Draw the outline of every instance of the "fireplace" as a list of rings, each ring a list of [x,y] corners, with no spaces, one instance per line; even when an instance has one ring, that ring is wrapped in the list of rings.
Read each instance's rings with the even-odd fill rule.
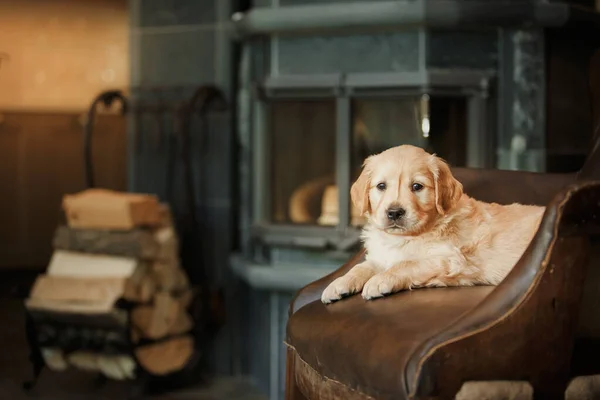
[[[242,145],[242,228],[247,255],[272,261],[273,249],[296,248],[338,253],[348,251],[358,245],[358,229],[364,221],[350,203],[349,190],[366,156],[399,144],[415,144],[446,159],[453,166],[514,169],[545,171],[548,158],[554,160],[561,149],[548,149],[547,142],[556,142],[545,122],[553,117],[548,99],[565,93],[547,78],[555,73],[554,59],[565,56],[565,40],[554,40],[557,31],[570,37],[570,46],[590,31],[595,12],[575,9],[564,3],[449,1],[432,0],[317,3],[305,0],[262,1],[248,12],[233,15],[234,24],[245,41],[240,69],[239,132]],[[585,153],[586,143],[582,143],[568,155],[572,160]],[[576,34],[569,23],[578,18],[582,21]],[[573,69],[559,80],[578,75]]]
[[[582,163],[594,126],[588,75],[590,58],[596,47],[598,16],[593,10],[579,9],[562,2],[449,0],[364,1],[260,0],[249,11],[232,16],[235,31],[241,40],[237,118],[240,166],[239,173],[241,250],[230,259],[234,271],[254,288],[266,290],[271,323],[270,394],[277,399],[280,368],[273,364],[273,351],[281,353],[280,345],[287,301],[291,292],[339,267],[360,246],[359,233],[364,220],[350,202],[350,188],[367,156],[396,145],[413,144],[440,155],[453,166],[559,172],[577,169]]]
[[[250,57],[262,59],[268,54],[279,59],[255,68],[251,82],[256,87],[250,101],[252,134],[251,157],[252,185],[247,193],[251,204],[251,236],[268,248],[287,247],[339,251],[346,251],[358,245],[358,230],[365,221],[349,200],[350,185],[360,172],[362,162],[368,156],[393,146],[407,144],[419,146],[437,154],[456,166],[489,167],[494,163],[493,149],[494,94],[495,72],[484,65],[480,68],[432,69],[428,71],[403,71],[394,66],[396,54],[390,52],[386,61],[381,54],[379,62],[388,62],[391,66],[385,71],[372,71],[349,73],[341,69],[343,65],[327,65],[336,59],[314,60],[322,66],[313,65],[303,69],[295,64],[303,62],[303,53],[293,51],[287,54],[283,39],[272,38],[265,43],[249,45]],[[415,36],[412,32],[372,38],[384,49]],[[314,40],[294,38],[288,45],[299,48],[298,40]],[[346,52],[343,47],[332,46],[331,51]],[[334,37],[328,40],[348,41],[348,37]],[[291,64],[290,73],[283,67]]]
[[[350,181],[356,179],[364,159],[370,155],[399,144],[411,144],[425,148],[440,155],[454,165],[467,165],[466,97],[458,95],[433,97],[429,94],[411,95],[388,95],[375,92],[374,96],[338,98],[289,98],[285,100],[276,99],[265,104],[268,113],[267,124],[264,130],[269,163],[263,167],[267,170],[264,210],[264,223],[280,227],[290,225],[313,226],[335,226],[341,229],[359,226],[364,222],[358,211],[350,204],[350,214],[339,218],[339,194],[336,176],[343,171],[350,171]],[[336,135],[338,124],[342,132]]]

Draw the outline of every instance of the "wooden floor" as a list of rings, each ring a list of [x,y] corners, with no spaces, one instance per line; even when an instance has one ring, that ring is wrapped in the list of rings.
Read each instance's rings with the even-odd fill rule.
[[[0,275],[0,399],[21,400],[116,400],[127,399],[128,385],[112,381],[99,388],[95,386],[95,375],[77,371],[69,371],[61,373],[55,373],[45,368],[35,388],[28,394],[21,389],[23,382],[31,377],[30,366],[28,359],[28,348],[25,338],[23,301],[15,298],[27,292],[27,287],[7,285],[7,280]],[[266,400],[246,379],[226,377],[214,379],[203,387],[191,388],[175,393],[166,394],[149,398],[159,400]]]

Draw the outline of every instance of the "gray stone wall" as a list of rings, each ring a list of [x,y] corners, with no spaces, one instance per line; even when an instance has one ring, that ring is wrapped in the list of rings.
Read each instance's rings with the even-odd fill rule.
[[[545,56],[544,37],[541,30],[532,29],[530,30],[507,30],[502,33],[501,42],[502,61],[499,70],[499,91],[501,106],[499,118],[497,150],[497,165],[498,169],[523,170],[541,172],[545,171],[545,118],[545,70],[544,66]]]

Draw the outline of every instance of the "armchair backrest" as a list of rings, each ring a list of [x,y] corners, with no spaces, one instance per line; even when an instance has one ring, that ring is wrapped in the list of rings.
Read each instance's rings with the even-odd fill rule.
[[[466,193],[475,198],[482,201],[506,204],[517,202],[524,204],[547,205],[557,193],[567,185],[576,181],[600,179],[600,126],[595,133],[590,152],[581,170],[577,173],[559,174],[537,173],[520,171],[490,170],[467,168],[452,168],[453,175],[463,184]]]
[[[580,171],[576,173],[562,174],[533,173],[520,171],[488,170],[465,168],[452,168],[453,175],[462,183],[467,194],[481,201],[509,204],[514,202],[546,206],[562,188],[576,181],[593,180],[600,180],[600,128],[594,138],[589,155]],[[580,305],[579,322],[577,333],[579,337],[595,339],[600,339],[600,284],[600,238],[592,237],[586,276]]]
[[[600,340],[600,316],[597,311],[600,310],[600,237],[592,237],[589,257],[580,308],[579,317],[579,324],[577,333],[580,338],[593,339]],[[600,131],[598,128],[594,135],[594,139],[592,145],[591,150],[582,169],[577,174],[577,180],[600,180]]]
[[[593,180],[600,179],[600,125],[596,130],[593,141],[592,140],[590,153],[589,153],[585,163],[581,170],[577,174],[577,180]]]
[[[575,174],[553,174],[526,172],[522,171],[490,170],[466,168],[452,168],[453,174],[463,185],[466,194],[478,200],[503,204],[517,203],[546,206],[560,190],[567,185],[574,182],[576,178]]]

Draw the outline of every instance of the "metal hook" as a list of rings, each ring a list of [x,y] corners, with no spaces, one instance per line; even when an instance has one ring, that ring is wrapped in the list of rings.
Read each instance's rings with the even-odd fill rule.
[[[94,120],[97,104],[103,103],[106,108],[110,107],[115,100],[119,99],[121,103],[121,114],[125,114],[128,109],[128,102],[121,90],[111,90],[100,93],[92,102],[88,110],[86,121],[85,121],[83,142],[84,154],[85,172],[86,184],[88,188],[93,188],[95,185],[92,158],[92,141],[91,139]]]

